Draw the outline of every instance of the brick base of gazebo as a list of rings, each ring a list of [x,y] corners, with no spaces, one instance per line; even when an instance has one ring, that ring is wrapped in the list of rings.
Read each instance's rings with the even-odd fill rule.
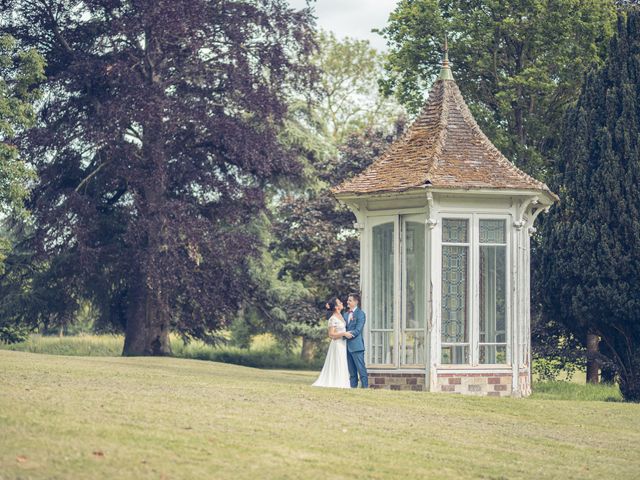
[[[368,373],[369,383],[370,388],[396,390],[402,390],[425,391],[425,374],[403,373],[385,373]]]
[[[439,373],[435,383],[437,392],[442,392],[484,396],[492,396],[499,397],[512,395],[512,373],[490,373],[484,372],[482,373]],[[394,390],[425,391],[425,375],[420,373],[410,373],[374,372],[368,374],[370,388]],[[529,375],[525,373],[520,373],[520,387],[523,394],[528,395],[530,391]]]

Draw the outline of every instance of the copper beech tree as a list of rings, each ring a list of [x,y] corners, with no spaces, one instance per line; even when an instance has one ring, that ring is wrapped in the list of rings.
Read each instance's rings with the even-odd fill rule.
[[[245,263],[258,249],[259,239],[250,221],[264,208],[264,187],[300,170],[294,156],[278,140],[289,94],[308,87],[314,75],[307,59],[314,49],[310,11],[292,11],[285,0],[238,1],[200,0],[19,0],[2,2],[2,26],[25,46],[36,47],[46,59],[45,101],[41,107],[37,126],[19,144],[25,157],[35,165],[40,179],[30,201],[36,227],[33,243],[39,260],[54,262],[65,277],[69,295],[90,299],[100,308],[101,321],[119,325],[125,332],[124,355],[170,355],[169,332],[211,341],[252,286]]]

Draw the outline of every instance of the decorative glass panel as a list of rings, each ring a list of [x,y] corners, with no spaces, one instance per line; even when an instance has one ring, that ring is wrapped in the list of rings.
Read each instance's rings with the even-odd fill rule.
[[[394,292],[394,223],[387,223],[373,227],[372,236],[373,247],[372,256],[372,311],[370,316],[371,320],[371,358],[373,364],[394,364],[393,339],[392,332],[393,328]]]
[[[507,364],[506,351],[506,345],[480,345],[480,364]]]
[[[406,222],[405,227],[405,261],[406,267],[404,279],[405,285],[405,328],[409,329],[424,328],[425,324],[425,297],[426,293],[425,284],[425,228],[424,224],[416,222]]]
[[[480,227],[479,231],[480,235],[480,243],[489,243],[502,244],[506,243],[506,233],[505,235],[506,224],[504,220],[480,220]]]
[[[425,331],[412,331],[404,333],[404,351],[403,364],[408,365],[425,365],[425,351],[426,347],[425,342]]]
[[[443,232],[442,241],[452,243],[468,243],[468,219],[443,219],[443,223],[442,232]]]
[[[468,311],[467,300],[468,258],[468,248],[461,246],[448,246],[444,245],[442,251],[442,343],[459,343],[468,341]]]

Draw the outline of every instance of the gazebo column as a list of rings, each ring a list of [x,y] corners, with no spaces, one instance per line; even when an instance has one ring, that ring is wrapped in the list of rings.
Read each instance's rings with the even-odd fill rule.
[[[521,219],[514,222],[514,237],[515,235],[513,263],[514,273],[513,279],[514,279],[512,304],[514,307],[512,311],[512,327],[511,342],[512,350],[511,354],[512,374],[512,383],[511,394],[514,398],[522,396],[520,389],[520,366],[522,363],[522,348],[523,326],[525,318],[525,307],[523,295],[525,287],[524,273],[523,269],[525,252],[524,229],[525,221]]]
[[[533,223],[538,214],[548,206],[540,207],[538,197],[534,196],[521,200],[514,225],[515,244],[513,261],[514,275],[514,284],[512,288],[512,303],[513,307],[512,322],[513,327],[512,336],[512,397],[528,396],[531,392],[531,367],[530,326],[531,317],[530,290],[530,235],[534,232]]]
[[[441,265],[440,246],[441,230],[435,214],[435,201],[430,191],[427,195],[428,205],[426,224],[426,233],[428,249],[427,273],[428,277],[426,293],[429,307],[427,322],[427,331],[429,346],[426,368],[428,377],[427,391],[437,391],[437,365],[440,361],[441,314],[440,309],[441,287]]]

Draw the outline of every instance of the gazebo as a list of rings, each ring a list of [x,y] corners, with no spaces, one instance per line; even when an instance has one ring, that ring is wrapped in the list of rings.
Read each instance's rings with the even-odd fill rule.
[[[376,388],[421,390],[497,396],[527,396],[531,391],[530,308],[530,238],[536,217],[559,199],[548,187],[520,170],[500,153],[480,129],[470,112],[455,82],[445,53],[439,78],[435,83],[422,112],[400,140],[394,143],[363,172],[333,189],[333,194],[353,211],[360,234],[360,269],[362,306],[367,314],[365,333],[366,357],[371,387]]]

